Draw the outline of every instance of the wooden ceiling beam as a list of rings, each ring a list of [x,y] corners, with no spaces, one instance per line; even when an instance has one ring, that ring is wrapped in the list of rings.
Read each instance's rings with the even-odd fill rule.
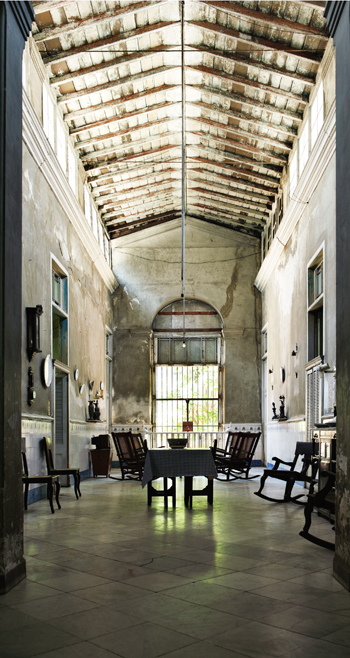
[[[207,157],[194,156],[190,158],[194,162],[199,162],[205,165],[215,166],[232,172],[232,176],[242,180],[242,184],[252,184],[252,182],[248,180],[251,178],[255,181],[262,183],[258,187],[270,193],[275,193],[275,188],[278,188],[280,184],[280,180],[253,170],[247,169],[243,167],[231,165],[226,162],[222,162],[209,159],[208,155],[223,155],[214,150],[197,144],[194,148],[203,153]],[[232,156],[230,153],[225,153],[224,157],[228,160],[230,160],[239,164]],[[244,177],[250,177],[247,181]]]
[[[83,164],[91,160],[95,160],[100,157],[104,157],[114,153],[129,151],[136,148],[141,147],[146,143],[151,143],[155,141],[164,139],[169,138],[169,134],[164,134],[160,133],[153,135],[149,135],[140,139],[115,145],[98,150],[92,151],[80,156],[80,160],[81,160]],[[180,133],[179,136],[179,142],[178,147],[181,147],[180,140]],[[142,155],[142,152],[139,154]]]
[[[201,92],[210,94],[213,96],[218,96],[229,100],[234,103],[239,103],[241,106],[244,105],[254,109],[262,109],[260,111],[287,117],[301,124],[303,119],[303,114],[300,112],[296,112],[287,108],[279,108],[276,106],[256,100],[256,99],[247,97],[234,92],[227,92],[222,89],[209,86],[205,84],[198,85],[189,83],[186,85],[193,88]]]
[[[179,145],[168,145],[155,149],[150,149],[146,151],[129,155],[119,158],[114,158],[97,164],[93,164],[85,168],[86,173],[89,178],[93,172],[98,171],[102,169],[121,164],[142,158],[147,158],[153,156],[153,158],[162,156],[165,152],[173,150],[180,150]],[[94,177],[90,180],[95,180],[99,177],[97,175],[96,178]],[[147,164],[147,159],[145,162],[145,167]]]
[[[189,171],[187,171],[187,179],[189,187],[191,183],[195,184],[204,185],[205,187],[216,188],[220,190],[225,190],[226,198],[231,198],[235,201],[240,203],[257,206],[257,209],[268,210],[272,209],[272,204],[270,198],[262,195],[257,195],[256,193],[249,191],[240,189],[223,183],[201,178],[192,178]],[[243,198],[235,196],[241,194]]]
[[[188,202],[188,206],[197,207],[203,209],[207,209],[213,213],[213,214],[218,213],[229,216],[232,220],[240,223],[244,225],[250,225],[261,228],[262,231],[266,223],[258,219],[254,220],[251,218],[244,215],[241,216],[236,214],[231,211],[223,209],[220,205],[218,206],[216,201],[212,201],[215,203],[215,207],[210,206],[210,199],[205,198],[205,203],[200,203]]]
[[[241,162],[245,162],[254,166],[259,166],[272,171],[276,171],[275,167],[278,166],[277,172],[278,171],[282,172],[283,166],[287,164],[288,158],[284,156],[280,155],[277,156],[266,150],[261,148],[257,148],[246,144],[246,143],[234,140],[227,137],[226,138],[222,138],[203,131],[187,131],[187,136],[191,134],[201,138],[216,142],[221,145],[227,148],[234,148],[240,151],[244,151],[252,155],[256,155],[262,159],[248,159],[244,156],[238,155],[238,159],[241,159]]]
[[[265,225],[269,218],[269,214],[263,213],[255,210],[251,208],[241,207],[229,202],[228,199],[229,197],[222,193],[211,191],[201,188],[190,188],[187,192],[187,200],[191,197],[204,197],[206,201],[221,204],[220,208],[223,207],[229,212],[234,212],[236,216],[256,222],[263,222]]]
[[[168,178],[160,181],[148,182],[143,185],[139,186],[133,186],[131,190],[124,190],[116,192],[112,194],[107,194],[100,196],[94,197],[95,200],[98,206],[106,206],[113,202],[113,199],[118,199],[122,198],[123,200],[127,198],[129,194],[134,195],[133,198],[136,198],[137,193],[141,190],[150,190],[151,187],[156,186],[166,185],[170,183],[177,183],[182,182],[178,179]]]
[[[118,21],[131,14],[133,14],[139,10],[150,7],[149,2],[145,1],[140,1],[128,6],[121,7],[95,14],[89,17],[70,21],[65,24],[60,25],[56,27],[45,27],[36,34],[34,36],[34,40],[38,43],[61,36],[62,35],[67,36],[79,30],[97,26],[107,21],[113,22]]]
[[[157,167],[164,167],[168,168],[170,165],[180,172],[181,164],[181,156],[180,159],[176,161],[172,160],[172,159],[150,162],[146,160],[145,163],[136,164],[131,160],[130,162],[126,162],[124,167],[113,170],[107,173],[101,174],[91,178],[89,181],[92,190],[97,189],[94,184],[101,183],[107,180],[111,180],[115,177],[119,177],[120,182],[121,181],[126,179],[120,178],[125,174],[143,171],[151,173],[149,175],[158,171]],[[130,164],[131,168],[126,165]],[[164,169],[158,170],[163,171]]]
[[[75,150],[80,151],[80,150],[112,139],[122,137],[144,129],[151,128],[167,123],[173,119],[165,116],[164,118],[133,126],[126,129],[101,135],[81,141],[76,142],[74,146]],[[82,160],[85,160],[85,155],[82,155]],[[87,152],[86,156],[90,156],[91,154]],[[124,143],[124,149],[127,145]],[[94,152],[98,154],[98,151]]]
[[[106,226],[110,225],[111,221],[118,221],[120,218],[127,221],[134,218],[136,219],[140,219],[140,212],[136,211],[135,213],[125,214],[125,210],[121,213],[114,213],[114,215],[110,213],[109,221],[105,222]],[[171,206],[170,210],[173,212],[181,213],[180,205],[178,208],[174,207],[174,200],[172,199],[162,204],[162,208],[165,213],[165,209]],[[154,216],[154,209],[146,209],[141,206],[142,218],[150,217],[150,213]]]
[[[255,140],[257,141],[275,148],[290,152],[294,146],[291,142],[287,143],[270,138],[255,132],[243,130],[229,124],[223,123],[206,118],[201,117],[192,117],[192,116],[187,119],[209,126],[212,126],[226,132],[237,136],[237,138],[242,137],[251,140]],[[265,152],[269,154],[269,151]]]
[[[139,232],[148,228],[154,227],[171,221],[178,218],[175,216],[173,217],[165,218],[157,220],[151,221],[145,226],[145,225],[133,227],[135,228],[120,230],[122,231],[111,232],[111,239],[115,239]]]
[[[73,0],[59,0],[55,1],[49,0],[45,0],[44,2],[38,1],[32,1],[32,2],[36,15],[42,13],[60,8],[64,7],[63,6],[72,4]]]
[[[127,180],[123,179],[119,181],[92,188],[92,195],[96,202],[108,195],[108,190],[114,189],[116,194],[121,194],[130,190],[137,190],[148,185],[150,183],[146,183],[143,185],[138,185],[139,182],[143,182],[149,178],[156,178],[173,173],[181,173],[177,169],[169,167],[162,171],[131,178]],[[107,191],[106,195],[101,195],[100,191]],[[179,180],[175,178],[169,178],[165,180]],[[117,190],[120,186],[122,189]]]
[[[103,110],[112,106],[116,108],[124,108],[126,103],[130,102],[143,100],[153,96],[159,93],[164,93],[173,92],[181,85],[162,85],[156,88],[153,88],[140,92],[129,94],[120,98],[104,102],[100,102],[95,105],[92,105],[88,107],[66,113],[63,118],[67,123],[81,117],[85,118],[91,114],[98,111]]]
[[[211,171],[201,168],[191,168],[187,167],[187,176],[189,180],[203,180],[201,179],[190,178],[193,173],[202,175],[207,177],[209,175],[219,179],[223,181],[227,181],[227,188],[233,190],[238,194],[245,195],[262,200],[266,203],[272,203],[275,197],[272,190],[259,185],[255,183],[244,180],[238,176],[233,175],[229,176],[221,172]],[[268,196],[259,193],[255,190],[262,188],[268,192]],[[250,189],[242,189],[236,185],[243,185]],[[234,187],[230,186],[229,183],[234,184]],[[219,183],[215,183],[216,185],[220,185]],[[207,178],[205,180],[211,180]]]
[[[118,228],[125,228],[133,226],[139,224],[143,224],[148,222],[152,219],[160,219],[174,215],[174,211],[170,210],[163,213],[158,213],[160,214],[154,215],[154,214],[149,217],[145,218],[140,218],[130,221],[128,221],[113,223],[114,220],[108,220],[110,221],[105,223],[108,227],[113,226],[118,226]],[[181,210],[175,212],[181,216]]]
[[[254,126],[272,129],[274,131],[284,135],[288,139],[293,141],[293,139],[297,134],[298,130],[296,128],[285,125],[281,125],[270,122],[264,120],[260,120],[250,115],[222,107],[219,107],[217,104],[214,106],[203,101],[186,101],[186,106],[200,107],[207,110],[211,113],[215,112],[217,114],[224,115],[229,120],[231,117],[254,125]],[[274,140],[278,143],[286,143],[279,140]]]
[[[89,52],[100,51],[106,49],[106,53],[110,52],[108,49],[109,46],[116,46],[121,47],[121,50],[126,50],[125,44],[128,40],[142,37],[146,35],[150,36],[155,33],[166,28],[173,28],[178,23],[168,22],[160,22],[153,25],[149,25],[126,32],[101,39],[78,46],[72,48],[64,51],[64,50],[43,56],[44,65],[49,66],[65,62],[72,57]]]
[[[220,226],[239,233],[253,237],[257,238],[257,240],[260,240],[263,228],[258,227],[254,228],[243,226],[239,223],[229,222],[226,217],[216,216],[210,213],[207,208],[205,214],[188,210],[186,214],[188,217],[192,217],[215,226]],[[258,251],[259,255],[260,255],[260,250]]]
[[[126,112],[122,115],[105,119],[88,124],[78,128],[74,128],[69,130],[70,136],[79,136],[86,132],[87,132],[96,128],[100,128],[106,125],[112,126],[123,121],[127,121],[136,116],[142,116],[151,112],[155,112],[181,102],[181,101],[165,102],[156,104],[129,112]],[[98,136],[99,140],[107,139],[110,133],[106,133]],[[121,131],[113,134],[119,134]],[[123,107],[126,103],[122,103]],[[81,144],[86,142],[82,141]]]
[[[243,33],[234,29],[225,27],[204,21],[189,21],[188,24],[213,33],[222,37],[234,38],[240,43],[248,47],[253,52],[258,49],[268,51],[276,51],[287,56],[293,56],[304,61],[319,64],[323,56],[323,52],[298,49],[286,46],[286,44],[266,39],[253,35]]]
[[[180,187],[177,188],[167,183],[163,184],[168,186],[160,190],[160,185],[159,183],[153,191],[149,190],[151,186],[146,186],[149,192],[143,191],[139,194],[132,192],[127,195],[117,195],[118,198],[113,202],[113,200],[106,200],[106,202],[101,205],[99,209],[103,215],[104,212],[109,212],[111,208],[122,208],[126,204],[131,202],[136,203],[140,199],[142,203],[147,199],[152,197],[153,198],[158,197],[172,193],[176,194],[176,193],[180,191]]]
[[[280,28],[281,32],[287,30],[292,32],[309,36],[317,36],[326,40],[327,36],[324,29],[306,25],[277,16],[270,13],[267,14],[258,10],[231,2],[216,0],[200,0],[204,4],[213,7],[218,11],[222,10],[230,15],[234,15],[243,19],[247,19],[253,24],[259,24],[266,27],[267,25]]]
[[[201,44],[201,46],[191,46],[191,48],[188,52],[193,51],[211,55],[220,60],[233,62],[233,63],[245,66],[249,69],[252,69],[271,74],[272,73],[279,75],[283,78],[293,81],[302,82],[311,87],[315,86],[316,82],[315,73],[303,74],[291,71],[286,68],[283,68],[274,64],[268,64],[263,61],[254,59],[250,59],[250,55],[255,54],[245,50],[246,55],[239,54],[238,52],[233,52],[221,50]]]
[[[135,211],[143,216],[145,215],[147,208],[147,204],[151,203],[151,201],[145,201],[144,199],[138,200],[139,196],[135,202],[131,199],[124,204],[120,204],[111,210],[104,213],[102,208],[101,211],[101,216],[103,221],[112,217],[117,213],[121,211],[125,212],[129,210]],[[175,194],[172,189],[169,191],[164,191],[164,193],[154,194],[152,195],[152,209],[160,203],[163,209],[167,204],[172,204],[177,203],[179,209],[181,205],[180,194]],[[180,189],[178,193],[181,193]]]
[[[271,85],[265,84],[247,77],[235,74],[231,74],[227,72],[201,65],[192,66],[190,65],[186,65],[186,70],[199,72],[204,74],[207,76],[217,77],[221,80],[230,81],[236,84],[261,91],[281,97],[286,100],[291,100],[301,104],[305,107],[307,105],[309,97],[309,93],[305,94],[298,94],[275,87]]]
[[[93,94],[99,93],[113,89],[115,93],[118,88],[121,88],[121,92],[123,86],[145,81],[147,85],[147,79],[167,72],[175,69],[170,66],[161,66],[156,69],[152,69],[147,71],[119,78],[97,86],[67,93],[61,96],[57,100],[57,104],[60,105],[85,98],[89,97]]]

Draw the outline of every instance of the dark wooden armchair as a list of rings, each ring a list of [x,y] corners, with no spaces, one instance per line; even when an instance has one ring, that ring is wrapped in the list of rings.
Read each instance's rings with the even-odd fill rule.
[[[334,490],[335,482],[335,473],[330,471],[322,471],[320,480],[324,478],[328,478],[320,490],[316,493],[309,494],[304,511],[305,519],[305,524],[303,530],[299,533],[302,537],[315,544],[334,551],[335,549],[335,543],[327,541],[314,535],[309,532],[312,520],[312,513],[315,507],[317,509],[327,510],[331,517],[334,517],[335,513],[335,494]]]
[[[112,432],[112,437],[116,450],[122,474],[122,478],[142,480],[146,453],[141,434],[133,434],[130,432]],[[117,480],[121,478],[113,478]]]
[[[80,468],[55,468],[54,463],[51,444],[51,439],[48,437],[44,437],[41,443],[42,443],[46,460],[47,470],[49,475],[73,476],[74,480],[74,489],[77,500],[81,496],[80,487]]]
[[[218,475],[218,479],[220,479],[219,474],[224,475],[227,480],[234,479],[253,479],[259,476],[249,476],[252,461],[261,433],[229,433],[226,446],[230,446],[228,450],[213,449],[214,460]]]
[[[59,509],[62,509],[59,500],[60,484],[58,475],[38,475],[30,476],[29,473],[26,453],[22,450],[22,460],[23,468],[22,481],[24,485],[24,509],[27,511],[29,486],[31,484],[47,484],[47,495],[52,513],[54,513],[53,500],[53,492],[55,488],[55,492],[56,502]]]
[[[307,494],[307,492],[292,496],[292,492],[295,482],[309,483],[310,487],[310,493],[313,493],[319,463],[318,459],[315,455],[318,451],[318,445],[313,442],[297,442],[295,453],[293,460],[288,462],[276,457],[272,458],[275,463],[272,469],[265,469],[261,478],[259,490],[254,494],[269,501],[281,503],[288,502],[293,502],[299,504],[306,504],[298,500]],[[267,478],[272,478],[286,483],[284,494],[283,498],[276,498],[268,496],[262,492],[266,482]],[[301,457],[301,467],[298,471],[296,468],[299,457]],[[287,466],[289,469],[279,469],[280,465]]]

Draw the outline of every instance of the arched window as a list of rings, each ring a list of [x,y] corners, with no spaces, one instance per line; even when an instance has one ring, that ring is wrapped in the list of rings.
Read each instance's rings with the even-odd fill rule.
[[[222,318],[216,309],[203,301],[192,299],[186,299],[185,308],[185,333],[184,327],[183,300],[179,299],[167,304],[155,316],[152,326],[153,335],[152,368],[153,379],[152,392],[153,403],[152,407],[153,425],[158,432],[177,432],[186,429],[201,432],[216,431],[221,427],[223,420],[222,390],[223,386],[223,359],[224,351]]]

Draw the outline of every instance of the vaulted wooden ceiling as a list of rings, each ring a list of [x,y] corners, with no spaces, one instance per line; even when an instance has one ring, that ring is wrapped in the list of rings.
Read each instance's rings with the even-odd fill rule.
[[[181,216],[182,76],[181,38],[181,2],[172,0],[53,1],[33,2],[36,15],[33,36],[38,45],[54,91],[85,171],[92,193],[112,239],[170,221]],[[305,2],[294,0],[257,0],[251,1],[185,0],[183,7],[184,24],[185,170],[186,215],[256,236],[263,230],[303,116],[328,39],[323,14],[324,2]]]

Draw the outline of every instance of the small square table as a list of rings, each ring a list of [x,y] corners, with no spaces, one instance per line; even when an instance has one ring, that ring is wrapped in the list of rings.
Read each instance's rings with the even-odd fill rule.
[[[209,504],[213,504],[213,480],[217,475],[213,455],[210,449],[152,449],[147,451],[144,472],[142,482],[142,487],[148,486],[148,505],[151,505],[152,497],[157,496],[163,496],[166,509],[168,505],[168,497],[172,496],[173,508],[176,504],[176,477],[180,476],[185,478],[185,506],[192,505],[192,499],[194,495],[199,496],[207,496]],[[193,490],[193,476],[204,476],[208,478],[208,484],[203,490]],[[159,491],[152,486],[152,480],[161,477],[164,479],[164,489]],[[171,488],[167,488],[167,477],[172,480]]]

